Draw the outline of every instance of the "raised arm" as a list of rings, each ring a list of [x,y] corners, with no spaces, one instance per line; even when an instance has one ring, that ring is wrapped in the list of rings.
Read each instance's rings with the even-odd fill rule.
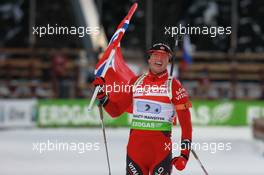
[[[127,112],[131,106],[133,102],[133,98],[132,87],[137,78],[136,76],[135,78],[133,78],[129,81],[128,88],[124,89],[127,91],[115,92],[114,93],[118,93],[118,99],[114,98],[112,93],[106,94],[104,88],[101,88],[101,91],[98,93],[97,98],[107,112],[111,117],[115,118],[119,116],[124,112]],[[97,78],[93,81],[93,85],[103,87],[105,84],[105,82],[103,78],[101,77],[95,77]]]

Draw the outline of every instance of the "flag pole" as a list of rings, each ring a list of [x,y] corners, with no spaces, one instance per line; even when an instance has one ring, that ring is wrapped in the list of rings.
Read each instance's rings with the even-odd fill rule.
[[[108,60],[107,59],[107,63],[101,75],[99,76],[104,77],[105,75],[107,70],[108,70],[110,62],[111,62],[114,56],[116,48],[115,47],[111,47],[109,48],[109,46],[112,40],[114,42],[111,46],[119,44],[128,26],[127,24],[125,27],[125,29],[121,29],[121,25],[123,24],[123,26],[125,22],[128,21],[128,25],[132,16],[135,12],[137,8],[138,4],[136,3],[134,3],[130,9],[127,15],[121,22],[118,27],[118,29],[111,39],[110,43],[109,44],[107,49],[111,49],[112,49]],[[97,95],[99,91],[99,87],[97,87],[94,92],[89,105],[88,107],[88,111],[91,111],[93,105]],[[117,35],[116,36],[116,34],[121,31],[124,31]],[[117,36],[117,39],[116,37]]]
[[[107,69],[108,70],[110,63],[114,57],[115,51],[115,49],[113,49],[110,54],[109,59],[108,59],[105,67],[102,73],[101,77],[104,77],[106,73]],[[95,101],[97,95],[100,89],[100,88],[98,85],[95,89],[92,97],[88,107],[88,111],[91,111],[93,105]]]

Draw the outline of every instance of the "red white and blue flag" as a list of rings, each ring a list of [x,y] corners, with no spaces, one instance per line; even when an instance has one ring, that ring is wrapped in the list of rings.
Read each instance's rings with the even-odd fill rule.
[[[107,72],[107,69],[113,68],[115,71],[115,66],[114,62],[119,61],[117,60],[123,59],[115,55],[121,55],[115,52],[118,52],[122,50],[116,48],[120,48],[120,42],[127,28],[128,28],[129,22],[137,7],[137,3],[135,3],[131,8],[128,13],[127,15],[121,22],[117,28],[116,32],[115,32],[110,41],[107,48],[104,53],[102,57],[99,61],[96,66],[95,73],[96,76],[106,76],[102,74],[106,74],[103,72]]]
[[[187,65],[192,63],[192,55],[191,57],[192,51],[190,37],[189,35],[184,35],[183,42],[183,59],[184,61]]]
[[[99,76],[104,77],[106,81],[106,85],[120,84],[127,84],[129,80],[135,76],[135,75],[126,64],[121,53],[120,42],[125,32],[129,25],[130,20],[135,11],[137,7],[137,3],[135,3],[130,9],[126,17],[122,20],[113,36],[112,37],[102,57],[97,64],[95,70],[95,76]],[[118,94],[112,94],[112,99],[115,98],[114,96],[118,97]]]
[[[188,67],[191,63],[192,65],[192,48],[191,44],[190,37],[189,35],[184,35],[183,38],[182,56],[182,61],[180,63],[180,68],[185,71],[185,69],[186,71]]]

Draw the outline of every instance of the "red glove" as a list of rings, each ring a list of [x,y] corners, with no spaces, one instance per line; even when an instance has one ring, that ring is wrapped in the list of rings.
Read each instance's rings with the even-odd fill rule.
[[[181,145],[181,155],[177,157],[174,157],[171,162],[172,164],[173,165],[174,165],[176,169],[181,171],[185,168],[188,161],[191,147],[191,141],[187,139],[183,139],[185,140],[182,140]]]
[[[174,157],[172,160],[172,165],[174,165],[176,169],[181,171],[182,170],[184,169],[186,165],[188,160],[185,158],[181,156],[177,157]]]
[[[106,93],[104,87],[105,89],[105,79],[102,77],[96,77],[92,83],[95,87],[99,86],[100,87],[97,95],[97,98],[101,104],[105,104],[106,100],[107,102],[108,97]]]
[[[97,76],[97,78],[96,76],[92,83],[95,87],[98,86],[104,86],[105,84],[105,79],[102,77]]]

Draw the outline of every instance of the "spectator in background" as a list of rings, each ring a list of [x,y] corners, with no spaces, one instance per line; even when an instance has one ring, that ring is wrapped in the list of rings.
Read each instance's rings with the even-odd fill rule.
[[[87,72],[88,76],[87,74],[87,80],[90,84],[94,79],[95,77],[94,73],[95,67],[99,60],[103,57],[104,51],[105,50],[101,47],[100,46],[97,50],[92,53],[89,53],[88,51],[87,55],[89,55],[89,59],[88,60],[89,62]]]
[[[198,97],[203,99],[207,99],[209,94],[210,86],[210,81],[209,76],[208,69],[209,68],[205,67],[202,72],[201,75],[200,79],[198,79],[198,90],[197,88],[198,93]]]
[[[94,79],[95,60],[93,60],[97,57],[94,57],[95,54],[88,53],[84,51],[80,51],[79,55],[78,64],[77,62],[78,70],[78,78],[76,94],[77,94],[78,98],[85,98],[90,97],[90,93],[91,95],[93,91],[93,86],[90,85],[90,84]],[[89,56],[89,57],[87,56],[88,54]],[[91,89],[91,93],[90,91]]]
[[[89,98],[92,96],[93,92],[94,89],[92,84],[90,83],[94,80],[95,76],[94,74],[95,66],[98,61],[103,55],[103,49],[104,48],[100,47],[95,51],[92,50],[80,51],[79,55],[78,64],[77,62],[78,70],[78,78],[77,87],[78,85],[76,92],[78,98]]]
[[[54,97],[57,98],[66,98],[68,94],[67,93],[67,87],[65,86],[66,80],[66,71],[68,60],[68,58],[63,53],[59,52],[52,57],[52,85],[54,93]]]

